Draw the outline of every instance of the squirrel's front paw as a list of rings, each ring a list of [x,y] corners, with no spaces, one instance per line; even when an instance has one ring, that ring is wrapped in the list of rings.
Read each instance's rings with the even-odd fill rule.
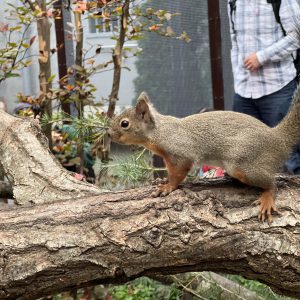
[[[152,197],[160,197],[158,196],[162,197],[166,196],[176,189],[176,187],[174,187],[169,184],[165,184],[160,186],[159,187],[156,191],[151,194]]]

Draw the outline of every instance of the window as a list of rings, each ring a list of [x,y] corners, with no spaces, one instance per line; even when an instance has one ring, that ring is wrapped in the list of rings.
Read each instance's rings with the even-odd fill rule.
[[[105,10],[100,8],[95,12],[90,14],[89,17],[89,32],[95,34],[100,33],[98,34],[103,34],[108,33],[106,34],[111,34],[114,32],[118,31],[119,24],[118,23],[118,18],[114,16],[110,16],[110,14],[106,11]]]

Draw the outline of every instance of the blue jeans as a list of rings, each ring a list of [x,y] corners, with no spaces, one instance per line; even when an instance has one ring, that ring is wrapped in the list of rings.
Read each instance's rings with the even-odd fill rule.
[[[276,126],[284,117],[287,113],[291,104],[293,95],[297,85],[296,79],[292,81],[278,91],[260,98],[256,99],[242,97],[237,94],[234,95],[233,110],[239,112],[247,114],[252,116],[258,119],[269,126],[272,127]],[[289,159],[285,164],[287,171],[294,174],[300,175],[300,145],[297,145],[294,150]]]

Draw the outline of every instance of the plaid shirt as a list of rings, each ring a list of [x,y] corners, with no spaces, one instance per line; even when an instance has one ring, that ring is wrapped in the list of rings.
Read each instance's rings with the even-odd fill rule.
[[[295,25],[295,20],[299,20],[300,10],[297,0],[281,0],[281,4],[279,13],[283,27],[288,35],[284,36],[280,24],[276,21],[273,10],[272,5],[265,0],[236,0],[236,9],[232,16],[235,32],[233,32],[231,21],[229,3],[228,6],[228,11],[230,22],[232,47],[231,52],[231,59],[234,78],[234,84],[235,92],[243,97],[256,99],[270,94],[279,90],[295,78],[296,74],[292,55],[295,55],[295,50],[300,47],[300,40],[295,29],[296,27],[300,28],[300,23]],[[244,66],[244,59],[250,54],[255,52],[259,61],[262,66],[256,71],[248,71]]]

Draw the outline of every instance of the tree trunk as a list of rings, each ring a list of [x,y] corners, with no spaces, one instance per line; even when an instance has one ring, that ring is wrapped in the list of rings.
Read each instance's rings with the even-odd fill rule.
[[[129,10],[130,2],[129,0],[125,0],[123,7],[122,15],[120,21],[120,31],[115,47],[113,51],[113,57],[114,69],[113,82],[110,96],[109,97],[109,104],[108,108],[107,115],[110,119],[114,115],[116,103],[118,99],[119,89],[120,85],[121,75],[122,60],[123,50],[126,34],[128,23],[127,25],[129,14]]]
[[[115,112],[116,105],[119,95],[121,76],[122,61],[123,51],[125,40],[128,24],[130,2],[129,0],[125,0],[123,5],[122,14],[119,24],[120,26],[120,32],[114,48],[112,57],[114,66],[113,81],[110,95],[109,96],[109,101],[107,113],[107,118],[112,118]],[[101,156],[101,160],[104,162],[108,162],[109,160],[111,141],[106,133],[103,138],[103,146]],[[103,173],[107,174],[107,170],[103,169]]]
[[[128,20],[130,13],[130,0],[125,0],[123,4],[122,10],[122,14],[119,22],[120,30],[115,46],[113,50],[112,59],[114,66],[112,87],[110,92],[107,113],[107,118],[112,118],[115,112],[116,104],[118,100],[120,87],[121,75],[122,62],[123,50],[127,31],[128,27]],[[109,154],[110,156],[111,140],[106,133],[100,142],[97,147],[97,148],[101,149],[101,161],[104,163],[108,163],[110,159]],[[103,168],[98,176],[98,183],[103,178],[107,177],[108,168]],[[102,145],[99,147],[100,143]]]
[[[164,198],[151,198],[154,187],[147,187],[115,193],[105,193],[93,186],[76,180],[57,163],[49,151],[39,128],[32,122],[12,117],[0,111],[0,162],[13,187],[15,196],[23,203],[36,202],[41,204],[20,206],[0,211],[0,299],[34,299],[58,291],[100,283],[123,282],[142,275],[168,274],[191,271],[200,271],[204,270],[239,274],[251,279],[259,280],[268,284],[277,292],[300,298],[300,189],[300,179],[296,177],[278,177],[278,185],[277,206],[283,215],[275,216],[272,225],[257,223],[257,207],[251,203],[258,198],[260,191],[227,179],[215,179],[203,180],[196,184],[188,184]]]
[[[81,12],[75,12],[74,15],[75,20],[76,36],[76,47],[75,64],[76,66],[83,67],[83,28],[82,23]],[[80,159],[79,170],[78,172],[81,174],[84,174],[84,138],[80,133],[79,138],[77,144],[77,154]],[[82,119],[84,116],[84,105],[83,101],[85,100],[79,94],[78,99],[78,100],[76,104],[78,115],[78,119]],[[79,78],[81,75],[77,72],[75,76],[75,82],[77,86],[76,82],[80,82],[83,80]]]
[[[49,93],[51,85],[48,80],[51,76],[50,46],[50,25],[49,20],[46,14],[47,9],[46,0],[37,0],[38,5],[44,14],[42,18],[37,18],[37,27],[39,43],[39,64],[40,68],[39,75],[40,87],[41,97],[44,97],[45,99],[42,106],[42,113],[47,113],[45,114],[52,115],[52,105],[51,100],[47,99],[46,95]],[[52,149],[51,129],[51,125],[46,125],[44,128],[44,132],[48,139],[50,149]]]

